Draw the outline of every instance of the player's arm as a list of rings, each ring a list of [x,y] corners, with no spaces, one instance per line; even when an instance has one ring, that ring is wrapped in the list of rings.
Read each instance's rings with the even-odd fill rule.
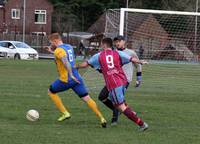
[[[76,68],[87,68],[89,65],[87,61],[85,61],[81,63],[76,65]]]
[[[44,49],[51,54],[54,54],[54,50],[57,48],[51,45],[44,48]]]
[[[136,76],[136,82],[135,87],[139,87],[141,83],[142,79],[142,65],[140,64],[134,63],[134,67],[137,69]],[[132,54],[131,52],[131,56],[137,58],[139,61],[139,59],[135,51],[131,50]]]
[[[137,64],[139,66],[140,65],[141,66],[143,64],[147,64],[147,62],[142,60],[139,60],[138,57],[132,57],[121,51],[118,51],[122,61],[122,64],[126,64],[130,62],[134,63],[132,64]],[[141,71],[139,72],[137,72],[137,79],[135,87],[138,87],[140,85],[141,81],[141,73],[142,75]]]
[[[63,49],[57,48],[54,53],[55,57],[56,57],[61,60],[65,68],[68,72],[71,78],[75,81],[79,83],[79,82],[74,76],[72,72],[72,68],[70,63],[69,62],[67,58],[67,54]]]
[[[96,54],[89,59],[89,60],[82,62],[82,63],[77,65],[76,67],[79,68],[85,68],[89,66],[90,66],[95,69],[101,69],[99,68],[100,66],[98,59],[99,55],[99,54],[100,53]]]
[[[122,63],[123,65],[128,63],[131,62],[134,64],[139,64],[143,65],[144,64],[148,64],[148,62],[143,60],[140,60],[134,57],[132,57],[128,55],[122,51],[118,51],[119,54],[122,61]]]
[[[139,87],[142,81],[142,66],[143,65],[139,64],[137,66],[136,78],[136,82],[135,87]]]
[[[142,65],[137,63],[134,63],[134,65],[137,70],[137,72],[142,72]],[[139,60],[139,59],[135,51],[131,50],[132,54],[131,52],[131,56]]]
[[[131,57],[130,61],[135,64],[135,63],[143,65],[144,64],[148,64],[148,62],[144,60],[140,60],[133,57]]]
[[[78,83],[80,83],[77,79],[73,74],[71,65],[68,60],[67,57],[67,53],[66,56],[61,57],[61,60],[68,72],[71,78]]]
[[[71,65],[68,60],[67,57],[64,57],[60,59],[62,60],[62,61],[70,76],[75,82],[80,83],[80,81],[73,75]]]
[[[90,67],[95,68],[86,61],[84,62],[80,63],[82,64],[78,64],[77,63],[76,68],[85,68],[89,66],[92,66]],[[100,73],[102,73],[102,70],[100,68],[96,68],[96,70]]]
[[[135,87],[139,87],[141,83],[142,77],[142,65],[144,64],[148,64],[148,62],[143,60],[139,60],[138,57],[129,57],[125,55],[123,55],[123,58],[125,62],[129,59],[131,60],[129,61],[136,65],[137,63],[137,73],[136,74],[137,78],[136,82]]]

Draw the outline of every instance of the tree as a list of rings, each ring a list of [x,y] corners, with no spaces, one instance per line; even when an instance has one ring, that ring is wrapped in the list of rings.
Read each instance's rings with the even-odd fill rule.
[[[99,18],[101,14],[107,10],[105,9],[115,8],[126,7],[126,4],[127,0],[48,0],[53,3],[55,8],[54,9],[53,25],[54,25],[53,29],[56,30],[60,29],[60,31],[64,31],[68,30],[73,31],[85,31]],[[129,2],[129,7],[132,8],[155,9],[169,10],[188,11],[195,11],[196,0],[128,0]]]
[[[135,0],[128,0],[130,1],[129,6],[129,7],[134,8],[152,9],[168,10],[179,11],[195,11],[196,4],[196,0],[150,0],[152,1],[146,0],[139,0],[141,1]]]
[[[106,9],[111,8],[118,8],[123,5],[122,4],[122,2],[120,6],[120,0],[73,0],[49,0],[54,4],[53,25],[53,29],[57,31],[59,30],[62,31],[66,31],[66,29],[72,31],[80,30],[81,31],[86,31],[99,17]],[[60,28],[59,26],[60,24]]]
[[[60,33],[72,31],[76,30],[77,27],[76,22],[77,16],[72,13],[71,12],[70,7],[67,7],[65,2],[58,2],[54,4],[54,10],[55,8],[53,15],[53,31],[59,32]]]

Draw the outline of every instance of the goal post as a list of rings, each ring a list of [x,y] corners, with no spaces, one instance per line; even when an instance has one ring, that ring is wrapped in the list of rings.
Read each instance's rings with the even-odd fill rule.
[[[125,12],[134,12],[141,13],[160,14],[164,14],[177,15],[181,15],[196,16],[200,16],[200,13],[196,12],[190,12],[174,11],[158,10],[141,9],[140,9],[122,8],[120,10],[120,20],[119,33],[120,35],[124,35],[124,26],[125,16]]]
[[[134,9],[130,8],[123,8],[119,9],[111,9],[106,12],[105,36],[112,37],[112,38],[119,34],[123,35],[127,38],[127,42],[128,48],[134,48],[139,54],[148,59],[164,60],[166,59],[170,60],[193,61],[198,59],[198,54],[200,58],[200,31],[197,29],[200,29],[200,18],[199,20],[200,13],[196,12],[167,11],[163,10]]]

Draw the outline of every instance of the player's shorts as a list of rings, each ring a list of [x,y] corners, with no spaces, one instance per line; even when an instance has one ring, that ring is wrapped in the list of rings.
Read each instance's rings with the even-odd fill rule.
[[[124,96],[126,88],[124,87],[126,86],[120,86],[118,87],[113,89],[109,91],[109,97],[113,104],[113,105],[117,106],[125,102]]]
[[[109,92],[106,86],[104,86],[100,92],[98,97],[99,99],[99,100],[103,101],[107,99],[109,97],[110,100],[109,93]],[[127,90],[129,86],[129,85],[128,81],[127,84],[125,86],[125,90]]]
[[[70,81],[66,83],[58,79],[52,83],[49,90],[53,93],[56,93],[65,91],[69,89],[71,89],[81,98],[88,95],[88,91],[86,87],[82,78],[80,76],[78,79],[80,83],[75,82],[74,80],[70,80]]]

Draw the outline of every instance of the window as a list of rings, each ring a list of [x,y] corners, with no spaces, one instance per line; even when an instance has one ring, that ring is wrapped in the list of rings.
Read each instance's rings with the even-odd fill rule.
[[[20,9],[12,9],[11,11],[11,15],[12,19],[20,19]]]
[[[46,24],[46,10],[35,10],[35,23],[38,24]]]
[[[4,42],[0,42],[0,46],[3,47],[7,47],[6,43]]]
[[[26,44],[27,43],[19,42],[14,42],[12,43],[16,46],[14,47],[21,48],[29,48],[31,47]]]
[[[15,47],[11,44],[13,43],[6,42],[2,42],[1,41],[0,46],[8,48],[13,48]]]
[[[7,47],[8,48],[10,49],[14,49],[15,48],[13,44],[11,43],[6,43],[8,44]]]

